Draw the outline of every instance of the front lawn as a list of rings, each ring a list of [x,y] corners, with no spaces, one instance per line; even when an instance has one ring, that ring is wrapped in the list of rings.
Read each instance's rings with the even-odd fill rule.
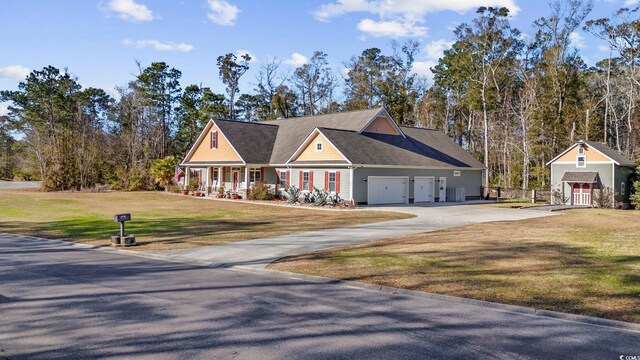
[[[368,211],[325,211],[282,206],[273,206],[226,201],[216,201],[149,192],[127,193],[46,193],[31,191],[0,191],[0,231],[76,241],[96,245],[108,245],[110,236],[119,232],[118,224],[113,222],[113,214],[130,211],[133,220],[126,224],[127,233],[135,234],[140,245],[129,249],[146,250],[175,249],[219,244],[294,233],[406,218],[412,215],[388,212]]]
[[[571,210],[557,216],[510,222],[485,223],[320,252],[284,259],[270,266],[274,269],[380,284],[429,292],[587,315],[640,323],[640,212],[592,209]]]

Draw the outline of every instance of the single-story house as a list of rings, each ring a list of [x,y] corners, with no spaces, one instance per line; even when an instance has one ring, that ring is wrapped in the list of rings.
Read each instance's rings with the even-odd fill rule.
[[[634,163],[603,143],[590,141],[578,141],[546,164],[551,167],[551,185],[552,197],[552,203],[569,205],[590,206],[595,205],[594,190],[601,190],[610,192],[613,198],[611,202],[611,207],[627,207],[629,203],[629,176],[633,173]]]
[[[294,185],[305,191],[311,191],[315,188],[325,189],[344,200],[372,204],[386,204],[445,201],[461,201],[481,198],[484,165],[440,131],[429,129],[399,126],[383,107],[324,115],[257,122],[210,120],[180,165],[187,168],[186,175],[195,172],[209,193],[222,186],[228,191],[244,192],[257,181],[262,181],[280,194],[284,188]]]

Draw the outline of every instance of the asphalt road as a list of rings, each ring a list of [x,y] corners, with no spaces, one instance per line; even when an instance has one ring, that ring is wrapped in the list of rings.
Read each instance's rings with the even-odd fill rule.
[[[246,272],[225,268],[208,268],[149,259],[48,241],[28,240],[11,235],[0,235],[0,359],[74,358],[225,359],[266,359],[299,358],[328,359],[412,359],[439,358],[474,359],[478,358],[515,359],[617,359],[622,355],[640,355],[640,333],[416,297],[365,290],[338,284],[321,284],[255,272]]]

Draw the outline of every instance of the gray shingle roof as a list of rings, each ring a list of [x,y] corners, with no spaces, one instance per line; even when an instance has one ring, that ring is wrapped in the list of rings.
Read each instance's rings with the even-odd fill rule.
[[[252,122],[244,122],[224,120],[214,120],[218,127],[228,139],[244,161],[249,164],[269,164],[275,141],[278,130],[278,126]]]
[[[284,164],[303,142],[310,133],[317,127],[321,127],[357,131],[361,129],[379,113],[384,109],[381,107],[372,109],[346,112],[315,116],[292,118],[260,122],[262,124],[278,125],[279,128],[270,163],[275,164]]]
[[[406,127],[400,127],[405,136],[370,133],[357,133],[381,112],[383,108],[373,109],[299,118],[293,118],[253,123],[224,120],[214,120],[222,133],[227,137],[244,161],[249,164],[284,164],[312,132],[317,127],[352,163],[366,165],[431,167],[484,168],[483,164],[441,132],[436,130]],[[320,162],[293,162],[294,165],[314,165]],[[344,161],[322,161],[322,163],[348,164]],[[191,163],[208,163],[204,161]]]
[[[582,172],[578,171],[574,172],[572,171],[568,171],[564,173],[564,174],[561,180],[563,182],[567,182],[590,183],[594,183],[598,182],[598,172]]]
[[[434,130],[402,127],[403,131],[407,137],[392,135],[368,133],[360,134],[354,131],[321,128],[320,130],[353,164],[374,165],[436,167],[454,167],[485,168],[481,163],[452,141],[442,132]]]
[[[584,141],[588,146],[592,147],[602,153],[606,156],[618,163],[622,166],[628,166],[632,167],[635,166],[635,163],[608,146],[604,143],[600,142]]]

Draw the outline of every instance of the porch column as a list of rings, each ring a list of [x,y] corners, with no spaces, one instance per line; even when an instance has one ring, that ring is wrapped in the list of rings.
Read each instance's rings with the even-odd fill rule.
[[[248,193],[249,187],[249,168],[247,165],[245,168],[244,181],[245,179],[245,199]]]
[[[184,187],[189,186],[190,176],[190,167],[186,166],[188,167],[185,167],[185,182]],[[191,190],[193,190],[192,188]]]
[[[224,180],[225,182],[224,176],[223,167],[219,167],[218,170],[218,182],[217,187],[219,187],[224,186]]]
[[[206,167],[206,171],[205,184],[206,188],[205,189],[207,195],[208,195],[212,192],[210,191],[211,181],[211,167]]]

